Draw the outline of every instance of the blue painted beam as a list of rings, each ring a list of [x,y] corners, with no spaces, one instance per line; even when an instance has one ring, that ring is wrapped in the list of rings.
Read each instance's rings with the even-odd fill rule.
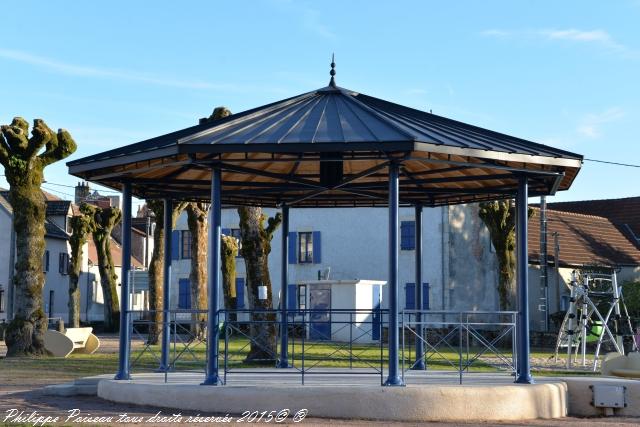
[[[207,350],[208,354],[207,361],[206,377],[202,385],[217,385],[221,383],[219,375],[218,350],[219,342],[219,314],[221,271],[220,259],[221,255],[221,186],[222,182],[221,177],[221,170],[217,167],[212,168],[211,187],[211,202],[208,241],[209,256],[208,258],[209,304],[208,311],[207,344],[208,342]]]
[[[423,208],[421,204],[415,205],[415,290],[416,294],[415,299],[415,306],[417,313],[415,317],[416,323],[416,331],[417,335],[415,345],[415,360],[412,366],[412,370],[425,370],[426,368],[423,355],[424,351],[424,343],[422,340],[424,329],[422,323],[422,317],[421,310],[423,310],[423,294],[422,261],[422,227],[423,223],[422,218]]]
[[[398,219],[399,209],[399,166],[395,163],[391,163],[388,168],[389,172],[389,192],[388,196],[389,220],[389,280],[388,284],[389,290],[389,315],[388,338],[388,352],[389,356],[388,369],[388,377],[383,385],[388,386],[403,386],[404,384],[400,375],[399,368],[399,338],[398,333],[399,325],[398,312],[399,314],[398,268],[399,248],[398,231],[399,223]]]
[[[164,199],[163,214],[164,244],[163,277],[163,318],[161,342],[161,359],[158,371],[162,372],[170,370],[170,363],[169,359],[170,351],[170,287],[172,256],[172,216],[173,204],[171,199]]]
[[[528,245],[527,241],[528,231],[528,178],[524,175],[519,177],[516,201],[516,264],[518,311],[517,333],[516,337],[517,349],[517,376],[516,383],[531,384],[534,382],[530,372],[529,314],[528,289]]]
[[[129,303],[129,274],[131,267],[131,222],[132,208],[131,183],[124,183],[122,195],[123,199],[122,240],[121,286],[121,295],[119,343],[119,350],[118,371],[115,377],[116,380],[126,380],[130,379],[129,368],[130,346]]]
[[[280,327],[281,331],[280,356],[277,366],[279,368],[291,368],[288,359],[288,304],[289,300],[288,291],[288,262],[287,258],[289,242],[289,206],[282,206],[282,230],[281,265],[281,288],[280,293],[281,323]]]

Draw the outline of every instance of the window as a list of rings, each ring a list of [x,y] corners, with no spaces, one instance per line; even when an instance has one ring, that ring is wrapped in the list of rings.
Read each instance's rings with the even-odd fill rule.
[[[69,257],[68,253],[62,251],[59,255],[59,273],[63,275],[67,275],[68,274],[69,266]]]
[[[567,311],[569,310],[570,300],[570,295],[561,295],[560,304],[560,311]]]
[[[181,233],[181,258],[184,259],[190,259],[191,257],[191,246],[192,236],[190,231],[188,230],[183,230]]]
[[[187,279],[179,279],[179,288],[178,309],[191,309],[191,292],[190,281],[187,277]]]
[[[48,314],[48,316],[49,318],[53,318],[54,310],[53,312],[54,302],[54,290],[50,290],[49,295]]]
[[[306,285],[299,285],[298,288],[298,309],[301,310],[305,310],[306,308]]]
[[[244,278],[236,278],[236,304],[235,308],[238,309],[244,309],[245,307],[245,296],[244,298],[245,290],[245,282]]]
[[[2,289],[0,289],[0,313],[6,312],[5,311],[5,291]]]
[[[66,227],[66,231],[68,234],[72,234],[73,230],[72,231],[71,221],[71,217],[66,217],[65,219]]]
[[[405,283],[405,309],[412,310],[416,309],[416,290],[415,283]],[[422,290],[422,310],[428,310],[430,303],[429,292],[430,288],[429,283],[423,283]]]
[[[298,263],[313,263],[313,232],[298,232]]]
[[[47,249],[44,254],[43,265],[43,272],[45,272],[45,273],[49,271],[49,252]]]
[[[415,250],[415,221],[401,221],[401,231],[400,235],[401,239],[401,250]]]

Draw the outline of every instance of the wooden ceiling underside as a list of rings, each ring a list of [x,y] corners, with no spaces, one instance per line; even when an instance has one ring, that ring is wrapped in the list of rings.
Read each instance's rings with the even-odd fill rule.
[[[579,169],[532,163],[500,161],[446,154],[413,151],[392,153],[372,152],[343,152],[343,181],[329,188],[320,185],[320,161],[318,153],[293,154],[289,153],[266,153],[182,154],[137,162],[86,172],[82,178],[118,189],[125,180],[131,182],[134,196],[147,199],[160,198],[210,201],[211,167],[220,167],[222,171],[222,193],[223,205],[249,205],[278,206],[282,204],[299,207],[386,206],[388,194],[388,166],[390,161],[398,163],[400,168],[400,203],[406,205],[419,204],[435,206],[514,197],[519,176],[525,174],[530,177],[530,196],[546,194],[569,188]],[[340,161],[336,158],[325,161]]]

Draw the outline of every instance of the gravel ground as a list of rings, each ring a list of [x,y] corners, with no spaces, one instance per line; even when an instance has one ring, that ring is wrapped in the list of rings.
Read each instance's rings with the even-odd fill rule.
[[[129,418],[142,417],[142,422],[128,422],[127,425],[174,425],[176,424],[148,422],[149,418],[157,414],[160,409],[156,408],[122,404],[116,404],[94,397],[73,397],[69,398],[43,395],[42,386],[61,382],[59,378],[49,378],[45,373],[35,373],[28,381],[0,384],[0,425],[13,425],[4,419],[12,408],[23,412],[26,417],[34,411],[41,416],[59,417],[62,422],[57,425],[80,425],[79,423],[64,422],[71,410],[78,409],[81,416],[104,417],[112,417],[113,422],[88,422],[81,425],[120,425],[126,424],[117,421],[120,414],[126,414]],[[400,426],[422,425],[445,426],[560,426],[564,427],[581,426],[606,427],[640,425],[640,419],[615,417],[591,419],[569,418],[558,420],[529,420],[520,422],[492,423],[430,423],[390,423],[356,420],[337,420],[313,418],[313,413],[299,424],[310,425],[333,425],[366,426],[373,424]],[[101,336],[101,353],[117,353],[117,336]],[[184,422],[187,417],[199,415],[191,411],[183,414],[183,424],[204,425]],[[170,409],[161,411],[163,415],[170,416],[176,411]],[[0,342],[0,355],[4,355],[6,349],[3,342]],[[223,416],[227,414],[198,414],[202,416]],[[25,425],[34,425],[27,422]]]

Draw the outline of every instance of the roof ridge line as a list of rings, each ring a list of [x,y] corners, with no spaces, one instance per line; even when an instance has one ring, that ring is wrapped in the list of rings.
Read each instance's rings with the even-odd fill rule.
[[[549,202],[548,205],[561,204],[568,204],[581,203],[594,202],[617,201],[633,199],[638,199],[640,202],[640,196],[629,196],[627,197],[612,198],[598,199],[578,200],[574,201],[554,202]]]
[[[604,219],[605,220],[613,225],[614,225],[608,217],[603,216],[586,214],[560,210],[556,209],[552,209],[548,207],[546,212],[553,212],[565,215],[581,217],[590,218]],[[534,210],[540,210],[540,206],[532,206],[530,207]]]

